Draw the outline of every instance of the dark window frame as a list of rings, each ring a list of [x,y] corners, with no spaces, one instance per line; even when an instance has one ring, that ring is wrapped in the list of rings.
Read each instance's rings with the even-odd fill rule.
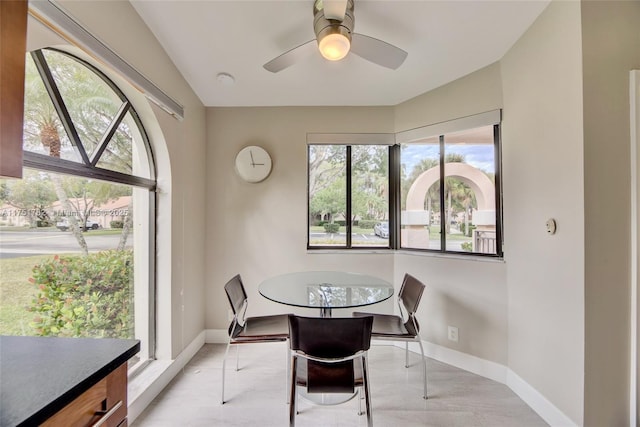
[[[496,253],[485,253],[447,250],[446,243],[445,222],[440,220],[441,249],[430,249],[403,247],[400,238],[401,232],[401,144],[388,145],[388,180],[389,195],[388,199],[389,229],[389,246],[353,246],[351,239],[351,221],[345,221],[346,233],[346,241],[344,245],[310,245],[310,219],[309,168],[310,150],[312,146],[321,144],[308,143],[307,148],[307,250],[370,250],[374,249],[383,250],[398,250],[425,253],[450,254],[463,256],[497,258],[503,259],[503,248],[502,174],[501,123],[493,123],[493,140],[495,175],[494,183],[496,204],[495,208],[496,216]],[[440,152],[439,157],[440,176],[439,180],[440,190],[440,216],[444,219],[445,199],[445,153],[444,149],[446,132],[438,135]],[[352,172],[351,157],[351,148],[354,144],[336,142],[331,145],[341,145],[346,147],[347,154],[346,167],[346,193],[347,217],[351,219],[351,176]],[[387,145],[371,143],[370,145]]]
[[[344,245],[310,245],[310,217],[309,170],[310,148],[315,145],[327,145],[325,144],[313,144],[311,143],[307,145],[307,250],[345,249],[352,250],[392,249],[392,242],[391,219],[394,215],[391,210],[392,209],[391,196],[394,192],[390,189],[389,192],[388,206],[389,224],[390,229],[389,234],[389,244],[385,246],[381,245],[361,245],[353,246],[352,241],[352,225],[350,220],[345,222],[346,237]],[[346,218],[352,218],[352,202],[351,198],[352,182],[352,147],[357,145],[384,146],[388,147],[388,152],[387,159],[388,163],[387,167],[388,173],[388,188],[390,188],[391,164],[391,159],[393,148],[397,145],[381,144],[361,144],[335,143],[330,145],[345,147],[345,172]]]
[[[149,196],[149,238],[148,247],[149,255],[148,275],[149,279],[148,296],[149,301],[148,353],[150,359],[154,359],[156,350],[156,309],[155,305],[156,293],[156,227],[157,186],[156,181],[157,172],[155,160],[148,135],[136,110],[119,87],[99,69],[88,62],[64,50],[53,48],[43,48],[30,53],[46,90],[71,143],[78,150],[82,163],[28,151],[23,151],[23,167],[87,178],[134,186],[147,189]],[[44,55],[43,49],[64,55],[87,68],[108,85],[122,102],[117,114],[98,144],[98,149],[91,160],[76,130],[65,103]],[[140,134],[149,164],[150,178],[132,175],[96,166],[109,141],[127,113],[131,114]]]

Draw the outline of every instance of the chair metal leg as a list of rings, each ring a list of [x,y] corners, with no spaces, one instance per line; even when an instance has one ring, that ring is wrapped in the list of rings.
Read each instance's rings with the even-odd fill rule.
[[[236,366],[235,370],[238,371],[239,371],[239,354],[240,346],[238,345],[236,345]]]
[[[290,391],[289,406],[290,404],[289,413],[289,419],[290,427],[295,427],[295,418],[297,410],[296,389],[296,379],[297,371],[296,373],[297,363],[297,359],[294,355],[290,360],[291,369],[290,374],[291,375]]]
[[[409,358],[408,345],[408,341],[405,341],[405,368],[408,368],[409,366]]]
[[[368,370],[367,360],[364,354],[361,358],[362,362],[363,385],[365,398],[365,402],[367,418],[367,423],[368,427],[373,427],[373,421],[372,416],[369,385]]]
[[[230,341],[229,341],[226,348],[224,358],[223,356],[222,374],[222,378],[221,385],[222,383],[221,396],[221,404],[225,404],[224,396],[225,376],[226,361],[231,343]]]
[[[290,402],[290,393],[289,395],[290,380],[288,376],[290,374],[291,362],[291,358],[290,351],[288,343],[287,342],[286,355],[286,371],[287,375],[285,375],[286,387],[286,401],[288,405]]]
[[[424,353],[423,345],[420,337],[418,334],[417,339],[421,350],[422,362],[423,380],[424,384],[423,397],[424,399],[428,399],[427,388],[427,378],[426,359]]]

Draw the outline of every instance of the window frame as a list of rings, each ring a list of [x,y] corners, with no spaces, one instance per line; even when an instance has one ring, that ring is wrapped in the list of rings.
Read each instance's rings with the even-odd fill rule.
[[[398,250],[425,253],[447,254],[474,257],[503,258],[503,212],[501,131],[502,113],[499,109],[393,134],[373,134],[379,137],[371,137],[371,134],[307,134],[307,251],[323,250]],[[439,150],[440,216],[444,219],[445,199],[445,134],[467,130],[484,126],[493,126],[493,140],[495,205],[496,253],[488,253],[457,251],[446,249],[446,223],[440,220],[441,247],[437,249],[402,247],[401,239],[401,204],[402,200],[401,181],[401,146],[420,137],[439,137]],[[356,145],[388,145],[388,182],[389,194],[388,199],[389,235],[388,246],[353,246],[351,221],[345,221],[346,240],[344,245],[311,245],[310,238],[310,172],[309,167],[311,146],[324,144],[339,145],[346,146],[346,180],[345,187],[347,216],[351,218],[351,176],[352,172],[351,157],[351,146]],[[393,143],[389,143],[388,135],[393,135]],[[368,137],[371,142],[366,142]]]
[[[360,145],[375,146],[388,146],[387,160],[388,182],[389,193],[387,210],[389,217],[389,226],[391,227],[392,210],[390,181],[391,171],[391,156],[392,148],[395,144],[395,134],[378,133],[372,134],[361,134],[309,133],[307,137],[307,226],[306,245],[308,250],[324,250],[331,249],[340,250],[344,249],[353,250],[380,250],[391,249],[392,237],[393,233],[390,228],[388,245],[362,245],[352,246],[352,226],[351,221],[345,221],[346,236],[344,245],[310,245],[310,196],[309,189],[310,181],[309,168],[310,152],[311,146],[320,145],[345,146],[346,150],[345,179],[346,213],[348,218],[351,218],[352,208],[351,192],[352,176],[352,147]]]
[[[148,231],[149,239],[147,247],[148,255],[148,285],[146,298],[149,302],[147,309],[148,313],[147,343],[148,360],[135,367],[138,369],[143,368],[148,361],[155,358],[156,348],[156,272],[156,245],[157,167],[148,135],[136,110],[121,89],[99,69],[85,60],[73,54],[60,49],[48,47],[29,52],[34,62],[49,97],[53,103],[60,121],[70,141],[80,151],[82,163],[23,150],[23,167],[55,173],[94,179],[146,189],[148,193]],[[107,84],[123,103],[114,120],[100,142],[100,150],[95,154],[94,159],[90,159],[68,113],[65,102],[52,75],[43,52],[45,50],[64,55],[83,66]],[[148,162],[149,178],[124,173],[102,168],[96,166],[105,148],[118,127],[124,119],[128,112],[138,129]]]

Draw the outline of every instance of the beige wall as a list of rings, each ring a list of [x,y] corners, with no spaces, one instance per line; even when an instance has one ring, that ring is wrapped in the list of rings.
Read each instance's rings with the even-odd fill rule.
[[[585,350],[585,426],[611,425],[628,425],[630,369],[630,235],[630,145],[629,70],[640,69],[640,2],[615,1],[603,2],[583,1],[582,6],[582,37],[584,80],[583,94],[584,100],[585,240],[585,319],[586,325]]]
[[[473,73],[448,84],[399,104],[394,109],[395,131],[399,132],[423,126],[463,117],[497,109],[502,107],[502,86],[499,63],[494,63]]]
[[[503,142],[505,237],[505,257],[507,269],[509,320],[509,367],[580,426],[583,418],[584,318],[584,190],[582,112],[582,67],[580,27],[580,2],[553,2],[501,61],[504,97]],[[548,218],[555,218],[559,226],[554,236],[546,234],[545,223]]]
[[[373,274],[389,280],[393,278],[393,254],[389,252],[376,254],[334,253],[308,253],[306,249],[307,221],[306,134],[327,132],[362,133],[393,133],[393,117],[391,108],[309,107],[273,108],[208,108],[207,113],[208,144],[207,151],[207,295],[206,328],[221,329],[228,327],[227,311],[228,303],[222,286],[236,273],[241,273],[249,298],[249,314],[294,311],[309,315],[318,315],[313,309],[294,310],[266,300],[259,295],[257,288],[262,279],[286,272],[331,269]],[[234,171],[235,156],[241,148],[253,144],[263,146],[271,155],[273,162],[272,174],[264,181],[256,184],[244,183]],[[393,309],[389,300],[382,308]]]
[[[158,168],[158,219],[157,223],[158,271],[158,357],[172,359],[204,329],[204,238],[205,190],[205,110],[201,103],[129,3],[122,1],[61,1],[62,6],[85,27],[130,64],[185,107],[184,121],[177,120],[129,88],[127,93],[133,100],[152,142]]]
[[[419,321],[423,328],[423,340],[504,365],[507,365],[507,298],[506,265],[499,261],[478,261],[473,259],[436,257],[406,253],[397,253],[395,260],[396,283],[406,271],[424,281],[427,287],[418,316]],[[394,109],[395,131],[401,131],[501,108],[502,104],[502,90],[499,64],[496,63],[446,85],[398,105]],[[459,342],[452,342],[447,339],[447,329],[449,325],[459,327]]]

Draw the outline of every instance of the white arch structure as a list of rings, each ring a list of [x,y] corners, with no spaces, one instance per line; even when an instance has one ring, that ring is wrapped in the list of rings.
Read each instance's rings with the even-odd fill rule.
[[[440,177],[440,167],[436,166],[423,172],[414,182],[408,191],[406,205],[406,211],[402,211],[402,224],[406,226],[402,231],[401,241],[414,248],[429,248],[429,231],[424,226],[430,224],[430,213],[424,209],[428,190]],[[479,230],[495,231],[495,188],[493,183],[485,173],[469,164],[457,162],[445,163],[445,172],[447,177],[454,177],[462,181],[472,189],[475,195],[478,208],[473,211],[473,222]]]

